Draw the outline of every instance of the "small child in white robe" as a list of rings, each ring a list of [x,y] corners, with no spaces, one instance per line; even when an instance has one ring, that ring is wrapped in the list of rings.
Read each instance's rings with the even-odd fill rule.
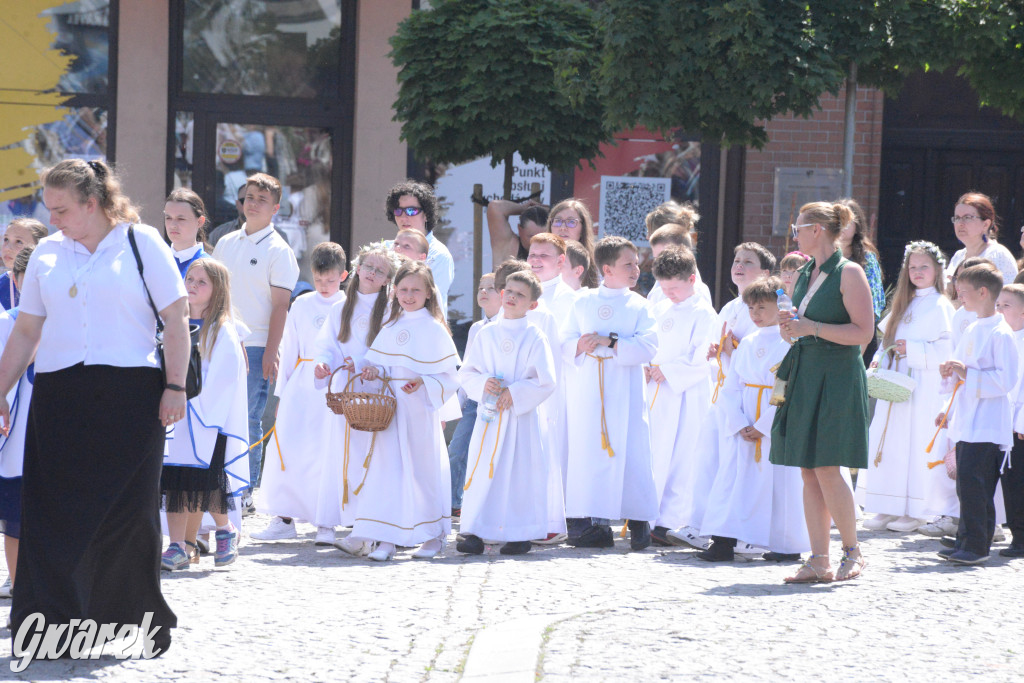
[[[324,451],[331,448],[329,441],[330,427],[325,400],[326,386],[316,386],[314,380],[314,348],[317,337],[333,307],[345,297],[340,286],[347,276],[344,250],[335,242],[324,242],[315,246],[309,257],[316,291],[296,298],[288,313],[280,350],[280,371],[274,393],[280,398],[273,435],[267,440],[261,489],[266,512],[275,516],[264,530],[251,533],[251,538],[263,541],[297,538],[294,519],[315,522]],[[315,543],[329,546],[335,540],[332,526],[318,527]]]
[[[509,555],[529,553],[533,539],[544,538],[548,531],[549,470],[557,465],[544,438],[541,419],[536,409],[555,389],[555,363],[546,335],[527,320],[527,311],[536,308],[541,292],[540,280],[532,272],[522,271],[508,275],[503,292],[503,317],[480,331],[459,372],[459,379],[468,395],[481,405],[489,396],[496,397],[497,418],[488,421],[484,408],[478,411],[469,451],[471,456],[465,489],[460,530],[464,538],[456,545],[459,552],[477,554],[484,552],[484,539],[505,543],[499,552]]]
[[[365,354],[381,328],[389,301],[388,287],[397,269],[398,258],[381,243],[362,247],[352,264],[352,274],[347,282],[345,294],[331,309],[315,340],[313,349],[315,386],[319,389],[326,388],[335,393],[344,391],[346,386],[363,369]],[[352,526],[356,514],[360,485],[366,476],[365,455],[369,450],[373,435],[369,432],[351,429],[345,417],[329,411],[325,403],[315,407],[327,422],[327,435],[320,453],[321,472],[316,502],[315,524],[320,528],[331,530],[324,536],[333,540],[335,526]],[[334,544],[348,554],[363,555],[372,550],[369,544],[359,541],[350,541],[347,536]],[[354,390],[360,390],[361,380],[353,381]]]
[[[439,304],[439,298],[430,269],[422,262],[408,261],[396,273],[391,315],[367,352],[362,378],[370,383],[382,378],[395,386],[396,410],[388,428],[376,433],[368,452],[352,456],[368,458],[368,468],[350,538],[378,543],[368,558],[377,561],[388,561],[394,557],[396,546],[423,545],[411,556],[421,559],[433,558],[440,552],[451,527],[449,462],[438,411],[457,393],[456,369],[459,358]]]
[[[562,349],[566,361],[575,363],[577,372],[570,385],[568,411],[569,434],[566,509],[568,518],[583,519],[584,523],[569,530],[569,543],[577,547],[613,547],[614,541],[609,520],[627,518],[633,550],[641,550],[651,545],[650,525],[658,516],[658,498],[653,475],[647,407],[645,403],[643,366],[653,360],[657,339],[654,318],[649,314],[645,299],[631,290],[639,278],[638,252],[634,245],[621,237],[605,237],[595,246],[595,259],[605,279],[601,287],[581,293],[563,328]]]
[[[713,542],[709,549],[696,553],[699,559],[715,562],[733,560],[737,539],[756,547],[768,548],[765,559],[775,561],[799,561],[799,553],[809,551],[810,545],[803,509],[803,486],[800,472],[797,468],[772,465],[769,461],[771,427],[777,409],[769,403],[775,378],[772,368],[782,361],[791,346],[779,334],[776,290],[783,288],[781,278],[769,277],[757,281],[744,290],[743,298],[757,331],[744,337],[733,355],[729,373],[719,399],[721,445],[718,470],[709,495],[700,534],[712,537]]]
[[[735,246],[731,277],[740,295],[723,306],[719,312],[715,333],[718,338],[710,347],[707,358],[714,361],[717,370],[711,398],[712,409],[695,439],[694,457],[690,459],[691,472],[687,476],[692,486],[678,513],[682,526],[666,533],[669,539],[678,544],[691,546],[700,550],[708,548],[710,541],[700,536],[699,531],[708,501],[708,495],[718,469],[719,433],[719,411],[716,404],[729,369],[731,356],[739,341],[757,329],[750,319],[748,308],[742,299],[742,294],[748,286],[757,280],[771,275],[776,265],[775,256],[763,246],[755,242],[746,242]]]
[[[691,250],[684,246],[669,246],[658,250],[652,269],[664,299],[657,305],[650,308],[657,322],[658,350],[650,366],[646,368],[646,396],[650,418],[654,478],[659,498],[659,516],[651,536],[656,545],[672,545],[666,532],[681,525],[679,510],[691,495],[692,483],[687,477],[694,471],[689,462],[694,457],[693,440],[709,414],[713,367],[706,357],[708,346],[714,341],[716,312],[696,291],[696,260]]]

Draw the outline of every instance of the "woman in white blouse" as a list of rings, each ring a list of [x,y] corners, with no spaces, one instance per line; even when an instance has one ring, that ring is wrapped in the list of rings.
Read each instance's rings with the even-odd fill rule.
[[[171,251],[154,227],[136,224],[139,215],[104,162],[65,160],[43,173],[43,199],[59,232],[41,241],[27,265],[18,319],[0,361],[0,420],[10,425],[9,407],[3,397],[35,355],[34,395],[28,420],[23,479],[21,552],[11,614],[12,635],[31,614],[41,612],[47,624],[68,624],[71,619],[93,619],[96,623],[139,624],[152,612],[151,625],[159,628],[150,647],[157,655],[167,649],[176,619],[160,593],[160,557],[159,482],[166,427],[184,417],[188,343],[186,293]],[[166,386],[156,348],[156,323],[127,234],[133,230],[150,294],[164,322]]]
[[[946,270],[947,283],[963,260],[972,257],[988,258],[1001,272],[1005,284],[1013,283],[1018,271],[1016,261],[1009,249],[998,242],[998,218],[990,198],[982,193],[969,192],[963,195],[957,200],[951,220],[957,237],[965,246],[954,254]]]

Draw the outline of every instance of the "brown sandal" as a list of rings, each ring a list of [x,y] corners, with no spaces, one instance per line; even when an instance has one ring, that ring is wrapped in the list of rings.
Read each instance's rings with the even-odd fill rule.
[[[846,581],[854,579],[860,576],[867,565],[866,560],[862,556],[859,545],[848,547],[843,547],[844,554],[835,577],[835,581]],[[855,559],[850,556],[853,550],[859,553]]]
[[[829,566],[823,569],[815,566],[811,563],[813,559],[824,558],[828,559],[827,555],[812,555],[802,564],[795,575],[784,579],[784,583],[789,584],[799,584],[828,583],[833,581],[833,574]]]

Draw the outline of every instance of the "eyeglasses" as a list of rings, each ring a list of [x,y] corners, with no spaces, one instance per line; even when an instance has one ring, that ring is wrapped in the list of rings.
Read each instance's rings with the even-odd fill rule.
[[[817,225],[813,223],[811,224],[791,224],[792,237],[797,239],[798,235],[799,228],[810,227]]]
[[[955,225],[960,222],[966,222],[974,220],[980,217],[976,215],[967,214],[969,215],[955,216],[951,217],[951,223]]]
[[[575,228],[581,226],[581,221],[578,219],[559,219],[557,218],[552,221],[552,227],[560,227]]]
[[[367,264],[360,265],[360,269],[365,275],[369,276],[374,274],[378,276],[383,278],[387,276],[387,272]]]
[[[393,212],[396,217],[401,216],[403,213],[407,216],[411,217],[419,214],[424,210],[420,207],[399,207],[395,208]]]

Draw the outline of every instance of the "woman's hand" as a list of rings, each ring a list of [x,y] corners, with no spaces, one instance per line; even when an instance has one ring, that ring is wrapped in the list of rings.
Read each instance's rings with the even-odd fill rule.
[[[186,407],[186,393],[183,391],[177,391],[170,389],[165,389],[161,398],[160,404],[159,415],[161,421],[164,426],[169,426],[184,418]]]
[[[423,385],[424,381],[422,377],[417,377],[410,380],[400,388],[406,393],[411,394],[416,391]]]
[[[364,381],[374,381],[378,379],[380,375],[378,368],[373,366],[368,366],[362,371],[361,376]]]
[[[314,375],[316,379],[321,380],[327,378],[331,373],[330,368],[327,363],[318,363],[314,368]]]
[[[813,335],[815,331],[815,322],[805,318],[792,319],[790,312],[780,312],[780,322],[784,314],[790,319],[785,322],[780,324],[783,331],[792,339],[804,336]]]

